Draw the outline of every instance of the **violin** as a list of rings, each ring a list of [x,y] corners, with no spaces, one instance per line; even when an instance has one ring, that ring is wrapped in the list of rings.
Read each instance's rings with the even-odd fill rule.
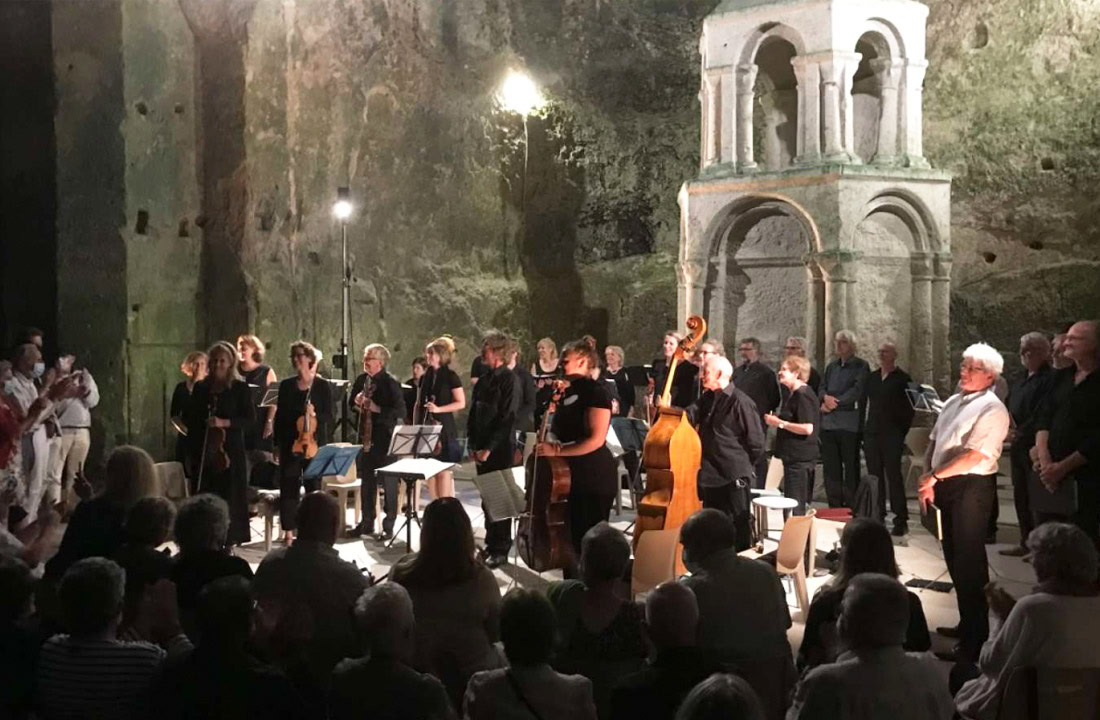
[[[199,468],[199,476],[197,482],[197,492],[202,492],[202,484],[203,474],[206,469],[219,473],[226,471],[230,466],[230,459],[226,450],[227,433],[225,428],[210,426],[210,420],[216,416],[216,412],[219,393],[211,392],[210,397],[208,414]]]
[[[365,382],[361,394],[365,402],[359,409],[359,424],[358,433],[362,447],[362,452],[369,452],[372,446],[372,434],[373,430],[372,421],[372,413],[370,409],[370,403],[374,390],[374,386],[368,373],[365,377]]]
[[[526,491],[526,512],[520,519],[517,531],[516,540],[519,555],[528,566],[537,572],[566,567],[572,563],[574,557],[570,532],[568,500],[571,486],[571,472],[566,458],[539,456],[537,449],[528,460],[526,475],[529,479]],[[537,440],[540,445],[546,441],[551,419],[569,384],[565,379],[552,380],[554,392],[540,427]]]
[[[310,395],[308,392],[303,413],[296,421],[297,436],[291,448],[292,452],[302,456],[306,459],[310,459],[314,457],[319,449],[316,437],[317,418],[315,409],[310,399]]]

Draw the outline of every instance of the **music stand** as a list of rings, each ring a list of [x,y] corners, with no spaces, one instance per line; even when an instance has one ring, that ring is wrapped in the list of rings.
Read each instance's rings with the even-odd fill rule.
[[[518,566],[518,544],[515,540],[519,520],[526,512],[526,501],[525,492],[518,487],[515,478],[515,472],[526,472],[521,467],[493,471],[475,476],[473,481],[481,496],[485,507],[486,527],[492,522],[510,520],[513,540],[512,544],[513,566]],[[512,583],[517,580],[513,576]]]
[[[320,447],[317,453],[309,462],[303,472],[303,478],[318,479],[328,476],[345,476],[356,460],[362,448],[361,445],[330,445]]]
[[[441,462],[429,456],[434,455],[440,444],[442,425],[399,425],[395,429],[390,442],[389,455],[401,458],[396,462],[375,470],[376,477],[390,476],[406,482],[406,504],[403,521],[387,544],[387,548],[392,547],[403,528],[406,533],[406,546],[412,552],[411,540],[412,524],[415,523],[419,529],[422,525],[416,508],[416,480],[423,480],[455,467],[454,463]]]
[[[336,431],[342,430],[344,442],[348,441],[350,435],[354,437],[356,433],[356,427],[348,415],[348,400],[347,393],[352,385],[348,379],[340,379],[324,378],[332,390],[331,394],[333,401],[339,403],[340,411],[332,437],[336,437]],[[344,361],[346,366],[347,359],[345,355]]]
[[[613,417],[610,422],[624,454],[631,452],[639,453],[638,462],[633,473],[633,477],[629,477],[630,489],[635,511],[637,512],[639,501],[637,486],[642,466],[641,454],[644,448],[645,440],[649,429],[647,424],[639,418]],[[623,532],[629,532],[635,523],[631,522]]]
[[[911,383],[905,390],[906,396],[914,410],[918,412],[937,414],[943,409],[944,403],[939,397],[936,391],[932,386],[915,383]]]

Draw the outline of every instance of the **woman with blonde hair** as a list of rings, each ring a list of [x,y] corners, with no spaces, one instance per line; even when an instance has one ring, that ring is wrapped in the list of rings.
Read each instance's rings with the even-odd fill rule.
[[[451,369],[450,365],[455,355],[455,344],[450,338],[443,336],[429,343],[424,350],[429,367],[427,371],[421,378],[422,411],[418,413],[418,422],[426,423],[438,422],[441,426],[441,444],[438,459],[456,464],[462,460],[462,448],[459,444],[454,413],[466,408],[466,396],[459,376]],[[453,472],[445,471],[427,480],[431,499],[454,496]]]
[[[173,426],[177,431],[175,455],[176,460],[183,464],[187,477],[191,477],[190,459],[188,454],[186,429],[184,423],[184,414],[191,400],[192,393],[195,385],[207,376],[207,365],[208,359],[206,353],[201,351],[192,351],[186,355],[179,368],[186,378],[177,384],[172,395],[170,407],[170,415]]]
[[[247,499],[248,477],[244,438],[255,422],[255,410],[247,384],[239,377],[237,349],[227,341],[215,343],[208,351],[209,376],[195,386],[185,419],[196,478],[195,492],[213,492],[225,499],[230,508],[229,543],[242,544],[250,540]]]
[[[259,388],[259,398],[263,397],[267,390],[278,382],[277,375],[271,367],[264,363],[266,349],[264,344],[258,336],[251,334],[242,334],[237,339],[236,345],[239,355],[238,368],[243,380],[249,385]],[[246,451],[257,449],[271,453],[275,407],[271,406],[260,411],[257,421],[245,436]]]

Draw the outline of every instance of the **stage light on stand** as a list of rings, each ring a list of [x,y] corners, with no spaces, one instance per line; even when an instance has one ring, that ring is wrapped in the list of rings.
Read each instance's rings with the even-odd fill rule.
[[[349,378],[349,369],[348,350],[350,338],[350,297],[351,271],[348,254],[347,231],[347,222],[353,211],[349,187],[338,187],[337,196],[332,209],[334,217],[340,221],[341,227],[342,263],[343,274],[342,283],[342,316],[340,349],[338,357],[333,358],[334,367],[340,368],[344,391],[346,391]],[[342,401],[341,424],[343,431],[343,439],[348,442],[350,425],[347,415],[347,403]]]
[[[509,111],[525,116],[537,111],[546,104],[546,100],[533,80],[525,73],[514,70],[509,70],[497,93],[497,98],[503,108]]]

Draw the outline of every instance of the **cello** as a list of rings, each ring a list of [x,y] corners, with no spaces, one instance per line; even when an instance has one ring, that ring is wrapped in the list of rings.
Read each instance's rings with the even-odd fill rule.
[[[525,469],[528,480],[526,491],[526,512],[520,519],[516,536],[517,551],[527,566],[538,572],[567,567],[574,558],[570,532],[568,501],[571,487],[571,472],[566,458],[538,456],[537,449],[529,459]],[[568,386],[567,380],[553,380],[554,392],[540,427],[537,443],[545,442],[552,417]]]
[[[684,361],[686,352],[699,343],[706,331],[706,321],[700,316],[691,316],[687,322],[688,333],[680,342],[670,362],[655,421],[647,434],[643,450],[643,463],[646,470],[646,488],[639,505],[634,537],[635,549],[642,533],[649,530],[678,530],[690,515],[703,507],[698,495],[697,478],[701,462],[701,441],[697,432],[690,423],[684,409],[669,406],[672,383],[678,363]],[[676,564],[678,575],[684,572],[681,556],[677,553]]]

